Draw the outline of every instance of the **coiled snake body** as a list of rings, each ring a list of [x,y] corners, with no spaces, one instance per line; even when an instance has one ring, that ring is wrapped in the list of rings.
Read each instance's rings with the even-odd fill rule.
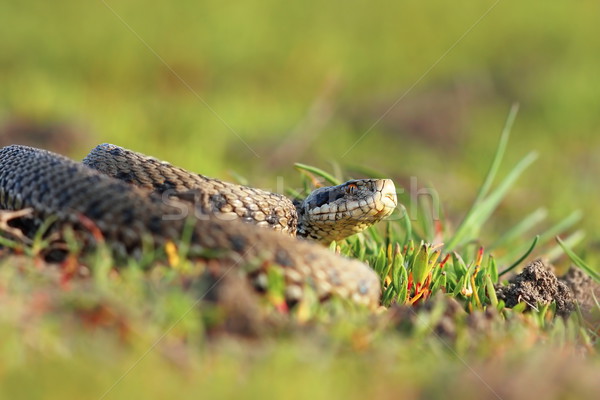
[[[335,254],[322,246],[290,237],[296,234],[325,243],[342,238],[363,229],[390,214],[396,206],[395,188],[390,180],[369,180],[351,181],[335,187],[319,189],[295,206],[285,197],[257,189],[245,187],[194,174],[161,161],[116,146],[105,144],[97,147],[80,163],[45,150],[15,145],[0,148],[0,208],[7,210],[33,209],[33,221],[39,223],[49,217],[55,218],[55,230],[68,225],[85,234],[89,228],[82,221],[82,217],[94,224],[115,252],[135,255],[141,251],[145,239],[149,237],[160,247],[169,241],[179,241],[187,224],[192,224],[191,245],[200,249],[221,250],[238,263],[248,263],[261,260],[261,265],[276,264],[283,268],[286,281],[286,298],[297,301],[305,285],[312,287],[321,299],[334,294],[371,307],[378,305],[380,290],[379,278],[367,265]]]

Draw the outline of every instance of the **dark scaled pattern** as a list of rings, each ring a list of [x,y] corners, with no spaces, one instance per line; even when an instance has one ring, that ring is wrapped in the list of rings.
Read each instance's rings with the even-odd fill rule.
[[[268,227],[286,234],[295,235],[297,223],[297,216],[295,208],[291,201],[284,196],[258,189],[226,182],[193,173],[160,160],[110,144],[100,144],[83,159],[83,164],[105,174],[165,197],[174,196],[194,203],[194,209],[189,211],[202,214],[217,214],[221,219],[232,220],[238,219],[264,227]]]
[[[82,215],[99,229],[107,243],[118,253],[139,254],[145,237],[150,237],[159,246],[170,240],[178,242],[188,220],[193,226],[192,244],[199,249],[224,251],[239,267],[261,261],[260,265],[278,264],[283,268],[287,284],[286,294],[289,300],[299,300],[305,287],[311,287],[322,300],[334,294],[374,308],[379,304],[380,284],[377,276],[366,264],[337,255],[321,246],[287,236],[269,229],[263,229],[235,220],[229,221],[212,214],[182,218],[182,211],[188,207],[189,203],[172,198],[165,199],[159,195],[110,177],[65,157],[43,150],[22,146],[12,145],[0,149],[0,208],[7,210],[17,210],[28,207],[34,209],[34,220],[41,221],[51,216],[56,217],[55,230],[68,225],[84,233],[86,229],[80,224]]]
[[[110,176],[132,184],[165,198],[174,197],[194,205],[186,213],[211,214],[227,220],[239,220],[285,233],[329,244],[334,240],[338,241],[364,230],[392,213],[397,204],[396,190],[392,181],[388,179],[365,179],[349,181],[342,185],[318,188],[305,199],[293,202],[284,196],[255,188],[235,184],[193,173],[160,160],[110,144],[102,144],[93,149],[84,160],[83,164]]]

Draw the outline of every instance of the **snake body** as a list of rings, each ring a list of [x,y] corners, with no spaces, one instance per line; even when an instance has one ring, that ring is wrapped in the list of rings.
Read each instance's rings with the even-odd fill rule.
[[[108,145],[103,145],[121,165],[131,166],[131,160],[138,156],[141,166],[115,170],[107,175],[90,167],[116,164],[112,162],[100,162],[102,151],[92,152],[85,160],[87,166],[60,155],[44,150],[24,146],[12,145],[0,149],[0,208],[7,210],[33,209],[33,220],[39,222],[51,216],[55,219],[55,230],[68,225],[85,234],[89,232],[88,220],[100,231],[105,241],[118,253],[135,254],[140,252],[149,236],[157,246],[180,240],[187,223],[192,225],[191,245],[201,250],[220,250],[237,263],[246,264],[261,260],[261,268],[274,263],[283,268],[286,281],[286,297],[290,300],[299,300],[305,286],[309,286],[323,299],[334,294],[371,307],[378,305],[380,290],[379,278],[367,265],[335,254],[322,246],[290,237],[274,230],[286,231],[292,234],[297,226],[297,213],[289,200],[267,192],[267,198],[261,192],[193,174],[145,156]],[[184,216],[180,212],[189,208],[190,203],[177,197],[183,193],[182,189],[200,191],[200,198],[218,200],[204,204],[203,213]],[[226,218],[230,201],[228,194],[242,191],[242,197],[235,197],[245,210],[233,221]],[[264,229],[239,221],[257,215],[259,211],[279,228]],[[152,170],[161,170],[159,180],[146,179],[139,168],[153,166]],[[188,182],[179,188],[173,171],[181,171],[181,182]],[[395,198],[379,191],[379,197],[384,197],[395,206]],[[162,196],[168,190],[176,191],[174,196]],[[197,183],[190,183],[189,173]],[[378,218],[386,213],[379,210]]]
[[[193,173],[160,160],[111,144],[101,144],[92,150],[83,160],[83,164],[104,174],[137,186],[151,193],[161,195],[167,202],[170,195],[189,200],[195,205],[194,212],[204,214],[214,214],[225,220],[239,220],[285,233],[311,239],[326,244],[334,240],[339,240],[361,231],[391,214],[397,204],[395,187],[391,179],[365,179],[348,181],[341,185],[319,188],[304,199],[293,202],[284,196],[259,189],[235,184]]]

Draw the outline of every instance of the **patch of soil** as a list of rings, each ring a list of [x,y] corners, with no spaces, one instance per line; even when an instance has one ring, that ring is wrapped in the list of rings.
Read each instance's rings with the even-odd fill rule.
[[[505,302],[506,306],[512,308],[521,302],[525,302],[529,308],[535,307],[539,304],[544,305],[550,304],[552,301],[556,301],[556,311],[558,315],[567,316],[575,309],[575,297],[567,284],[557,278],[550,268],[541,259],[537,259],[526,266],[523,271],[511,279],[509,285],[497,287],[496,290],[497,297]]]
[[[416,329],[422,329],[424,323],[436,337],[444,341],[454,342],[461,335],[466,333],[471,337],[492,334],[499,324],[504,324],[505,320],[494,307],[488,307],[484,310],[474,310],[470,312],[465,311],[464,306],[458,301],[448,295],[439,293],[432,298],[413,306],[409,305],[394,305],[389,309],[388,318],[397,331],[410,334]]]
[[[581,270],[572,266],[566,273],[558,279],[564,283],[569,287],[578,303],[585,319],[587,320],[598,319],[600,316],[598,312],[599,310],[594,299],[594,295],[598,299],[600,299],[600,284],[594,281],[591,277]]]
[[[37,121],[31,118],[21,117],[12,117],[4,121],[0,121],[0,147],[15,144],[31,146],[42,148],[62,154],[70,154],[81,147],[88,147],[90,140],[89,135],[83,134],[87,130],[78,126],[74,123],[64,122],[43,122]]]
[[[457,300],[445,295],[439,294],[432,298],[414,305],[394,305],[390,307],[388,315],[392,324],[395,326],[398,331],[406,333],[412,332],[416,326],[422,324],[421,319],[427,314],[431,314],[434,310],[434,308],[441,307],[443,311],[436,318],[427,317],[429,326],[436,336],[453,340],[456,338],[457,328],[457,321],[465,319],[467,315],[462,306]]]

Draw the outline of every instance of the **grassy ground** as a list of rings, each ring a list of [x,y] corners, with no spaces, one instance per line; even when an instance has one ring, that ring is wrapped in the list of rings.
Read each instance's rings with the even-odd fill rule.
[[[128,398],[133,396],[162,397],[256,398],[269,397],[313,398],[416,397],[424,398],[452,396],[511,398],[529,397],[532,389],[546,397],[593,397],[600,389],[597,377],[598,306],[564,315],[557,303],[536,305],[525,300],[510,310],[497,296],[494,285],[507,282],[501,276],[516,260],[493,257],[484,247],[471,245],[500,199],[520,170],[514,167],[504,181],[494,182],[496,168],[491,168],[478,198],[457,230],[446,229],[446,220],[393,218],[384,229],[372,229],[337,245],[341,253],[366,261],[380,274],[383,286],[382,307],[374,313],[336,299],[324,304],[309,296],[289,310],[284,306],[276,266],[266,295],[258,296],[246,287],[244,278],[233,271],[226,284],[215,286],[203,276],[207,264],[175,258],[156,260],[150,272],[133,259],[126,268],[116,271],[110,253],[104,250],[83,256],[75,253],[60,264],[47,265],[43,260],[44,242],[26,246],[4,240],[6,247],[0,270],[0,330],[3,360],[1,393],[8,398]],[[501,143],[492,164],[499,167],[503,148]],[[557,252],[546,242],[544,254]],[[8,247],[25,255],[9,255]],[[445,246],[427,244],[442,240]],[[507,236],[519,233],[514,226]],[[508,128],[501,138],[508,138]]]
[[[525,253],[538,233],[541,239],[530,256],[552,254],[560,268],[570,261],[554,246],[553,235],[571,236],[575,250],[594,266],[600,229],[597,180],[599,135],[597,69],[600,62],[596,2],[428,2],[321,3],[311,0],[296,4],[269,1],[234,4],[212,1],[151,4],[135,0],[84,2],[65,1],[0,2],[0,140],[3,144],[25,141],[81,158],[95,143],[115,142],[209,175],[232,179],[241,174],[254,185],[280,190],[303,185],[292,164],[299,161],[335,171],[341,165],[340,177],[365,175],[372,171],[396,179],[416,240],[436,241],[435,227],[411,195],[411,176],[420,188],[433,186],[440,200],[445,242],[454,245],[468,267],[477,265],[479,246],[483,247],[478,297],[454,294],[462,306],[476,315],[491,304],[484,276],[494,274],[488,256],[493,253],[500,272]],[[42,268],[36,258],[5,258],[0,269],[0,392],[6,398],[95,398],[156,397],[299,397],[333,398],[394,397],[524,397],[533,392],[545,397],[595,397],[598,392],[595,332],[575,315],[566,321],[551,318],[551,309],[532,313],[508,312],[484,320],[482,329],[473,329],[468,315],[453,316],[454,333],[439,329],[447,303],[406,316],[399,305],[375,316],[342,305],[299,309],[289,318],[278,315],[272,302],[261,306],[270,327],[256,339],[225,335],[226,316],[209,304],[195,305],[198,293],[184,285],[196,271],[159,267],[148,276],[135,269],[116,275],[107,262],[87,260],[91,278],[68,280],[58,268]],[[393,243],[406,244],[407,221],[396,218],[391,225],[340,245],[343,252],[365,259],[384,275],[397,258]],[[515,101],[521,104],[503,164],[484,204],[495,210],[480,208],[470,229],[459,227],[489,167],[507,113]],[[531,150],[538,156],[506,193],[493,191]],[[429,282],[455,290],[462,276],[456,274]],[[529,221],[521,233],[494,248],[500,238],[523,221]],[[474,271],[452,258],[445,267],[471,276]],[[416,294],[406,291],[405,304]]]

